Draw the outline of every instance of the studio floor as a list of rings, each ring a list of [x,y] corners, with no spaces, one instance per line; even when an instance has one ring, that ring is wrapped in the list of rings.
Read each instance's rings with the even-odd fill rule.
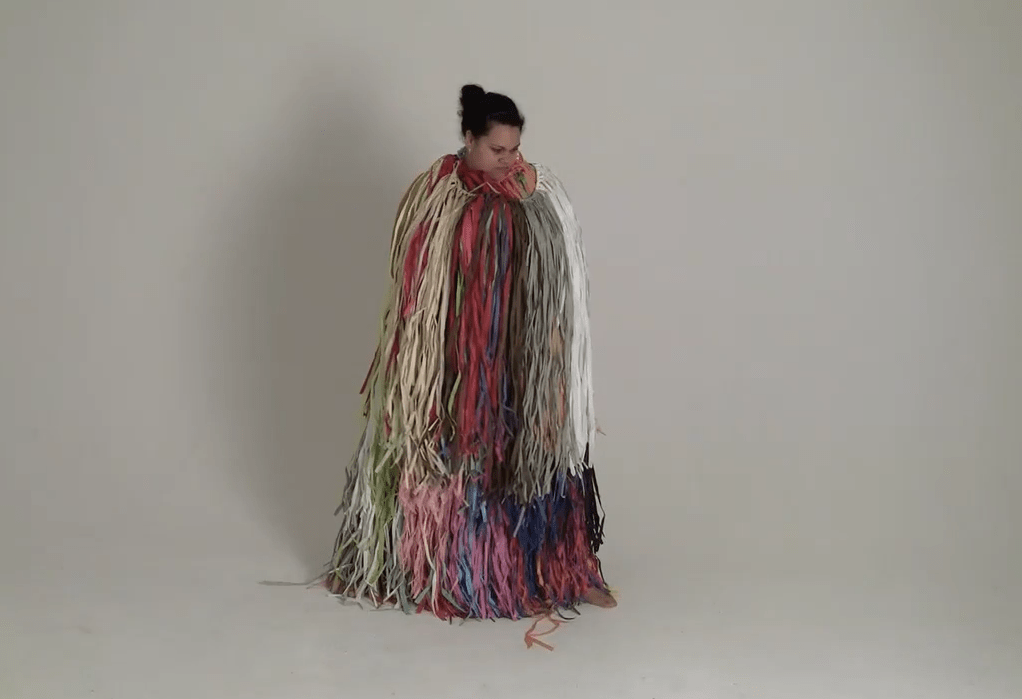
[[[5,565],[2,576],[0,695],[6,699],[182,699],[312,699],[344,697],[472,698],[533,697],[832,699],[1016,699],[1022,695],[1022,617],[1016,590],[926,578],[855,581],[797,576],[732,579],[674,571],[635,551],[605,557],[621,602],[615,610],[583,608],[583,614],[540,639],[552,649],[524,643],[532,621],[447,624],[430,617],[366,611],[336,602],[319,589],[259,585],[265,577],[297,580],[306,572],[273,541],[254,538],[245,547],[212,537],[154,536],[146,547],[137,531],[119,541],[76,538],[46,548],[14,548],[19,565]]]

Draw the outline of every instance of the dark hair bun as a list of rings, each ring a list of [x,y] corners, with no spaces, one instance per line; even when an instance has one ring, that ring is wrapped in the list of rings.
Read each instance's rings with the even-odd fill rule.
[[[486,134],[494,123],[498,123],[524,129],[524,119],[513,100],[504,95],[486,91],[478,84],[466,84],[461,88],[460,99],[461,135],[470,132],[478,137]]]
[[[462,109],[461,113],[474,111],[480,107],[485,100],[487,92],[479,85],[473,84],[467,84],[462,87],[460,101]]]

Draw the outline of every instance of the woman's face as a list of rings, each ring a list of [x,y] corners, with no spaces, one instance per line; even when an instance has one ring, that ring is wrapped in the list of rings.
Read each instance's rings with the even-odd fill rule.
[[[521,129],[501,124],[495,124],[485,136],[477,138],[470,133],[466,134],[465,141],[467,149],[466,161],[469,167],[483,172],[492,179],[498,180],[506,176],[520,156]]]

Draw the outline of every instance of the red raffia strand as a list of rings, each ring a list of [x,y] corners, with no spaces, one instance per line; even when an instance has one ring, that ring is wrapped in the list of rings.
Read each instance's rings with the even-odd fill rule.
[[[551,635],[563,625],[566,625],[567,621],[555,618],[553,611],[547,611],[536,616],[531,627],[525,632],[524,641],[527,649],[531,649],[533,645],[537,645],[549,651],[553,651],[555,647],[538,639],[539,637]],[[544,620],[548,621],[552,624],[552,628],[541,633],[536,633],[537,626]]]
[[[555,618],[551,612],[547,612],[546,614],[536,617],[532,625],[526,633],[524,639],[525,644],[527,649],[531,649],[533,645],[537,645],[549,651],[553,651],[554,647],[542,641],[538,640],[539,637],[550,635],[560,627],[564,622]],[[549,621],[553,624],[552,628],[539,634],[535,633],[536,629],[540,622],[545,620]]]

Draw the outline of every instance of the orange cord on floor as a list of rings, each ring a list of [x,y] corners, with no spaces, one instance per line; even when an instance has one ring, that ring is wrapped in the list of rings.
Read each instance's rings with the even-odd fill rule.
[[[547,612],[545,615],[537,617],[532,625],[525,635],[524,639],[526,647],[531,649],[533,645],[537,645],[549,651],[553,651],[554,647],[543,641],[538,640],[539,637],[550,635],[560,627],[564,622],[554,617],[552,612]],[[550,629],[540,633],[535,633],[538,625],[545,620],[550,621],[552,625]]]

